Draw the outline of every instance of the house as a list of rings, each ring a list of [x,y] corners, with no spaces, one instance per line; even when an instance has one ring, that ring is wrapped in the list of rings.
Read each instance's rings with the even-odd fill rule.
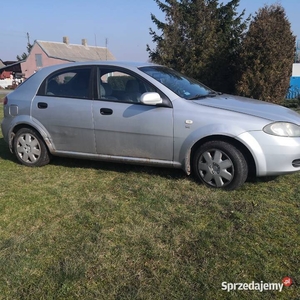
[[[69,44],[69,37],[63,37],[63,42],[53,42],[37,40],[34,43],[29,55],[25,61],[21,63],[21,68],[25,78],[27,78],[37,71],[41,68],[47,66],[71,62],[81,61],[100,60],[115,60],[115,58],[112,54],[107,47],[88,46],[86,39],[82,39],[82,44]]]
[[[0,60],[0,88],[7,88],[10,86],[18,85],[22,81],[21,62],[22,61],[4,61]]]

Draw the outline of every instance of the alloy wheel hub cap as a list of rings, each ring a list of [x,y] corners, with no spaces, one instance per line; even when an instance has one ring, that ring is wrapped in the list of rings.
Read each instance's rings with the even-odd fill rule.
[[[214,163],[210,165],[209,164],[209,169],[211,174],[215,175],[216,174],[220,174],[220,168],[219,164],[215,163]]]
[[[31,152],[31,146],[27,144],[24,146],[24,150],[27,154]]]

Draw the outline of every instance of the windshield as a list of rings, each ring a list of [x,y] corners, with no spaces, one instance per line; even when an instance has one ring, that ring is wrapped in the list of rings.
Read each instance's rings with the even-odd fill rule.
[[[189,78],[182,74],[166,67],[160,66],[149,66],[145,67],[138,68],[143,72],[152,77],[164,85],[179,96],[188,100],[198,99],[210,96],[215,96],[217,92],[215,92],[194,79]]]

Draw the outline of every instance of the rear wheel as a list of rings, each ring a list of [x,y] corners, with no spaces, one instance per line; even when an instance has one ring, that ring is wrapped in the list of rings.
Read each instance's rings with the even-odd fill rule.
[[[45,165],[49,163],[50,159],[49,155],[48,150],[43,140],[37,132],[29,128],[23,128],[18,130],[14,138],[13,147],[14,152],[18,160],[23,164],[27,166],[36,167]]]
[[[205,184],[210,187],[231,190],[237,189],[239,187],[246,181],[248,173],[248,168],[247,163],[242,153],[235,147],[227,142],[219,141],[209,141],[201,146],[195,153],[193,161],[193,169],[198,178]]]

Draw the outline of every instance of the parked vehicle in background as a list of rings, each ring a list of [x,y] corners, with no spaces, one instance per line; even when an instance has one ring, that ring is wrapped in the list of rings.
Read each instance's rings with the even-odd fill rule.
[[[21,163],[27,166],[41,166],[49,163],[51,156],[63,156],[175,168],[181,168],[188,174],[193,173],[207,186],[216,188],[235,189],[241,186],[249,176],[274,176],[299,171],[300,167],[300,115],[286,108],[268,103],[250,99],[218,93],[200,83],[164,66],[147,63],[96,62],[88,62],[51,66],[38,71],[4,99],[4,118],[1,125],[3,135],[10,149]]]

